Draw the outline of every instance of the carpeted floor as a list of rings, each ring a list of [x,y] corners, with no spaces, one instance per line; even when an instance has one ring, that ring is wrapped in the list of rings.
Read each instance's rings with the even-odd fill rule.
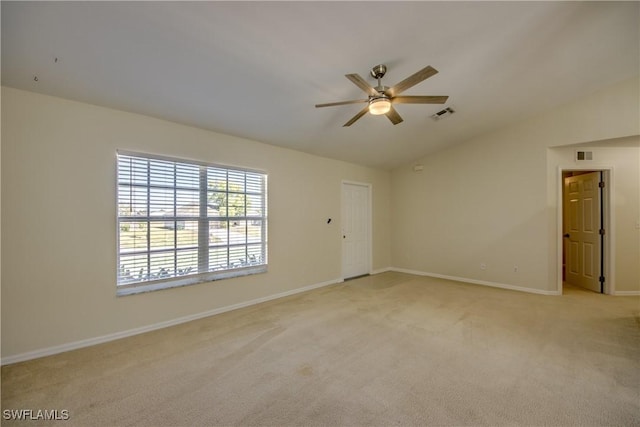
[[[7,409],[56,409],[69,411],[69,421],[35,422],[2,420],[2,425],[127,426],[394,426],[503,426],[640,426],[640,297],[613,297],[568,288],[563,296],[542,296],[397,273],[387,273],[359,279],[154,332],[46,358],[2,367],[2,417]]]

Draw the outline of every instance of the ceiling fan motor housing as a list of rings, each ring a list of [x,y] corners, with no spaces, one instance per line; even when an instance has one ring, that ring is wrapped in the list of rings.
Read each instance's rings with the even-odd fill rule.
[[[389,87],[382,85],[380,85],[374,88],[374,89],[382,95],[380,96],[387,97],[389,96],[384,93],[388,90],[389,90]],[[370,96],[370,98],[375,98],[378,96]]]

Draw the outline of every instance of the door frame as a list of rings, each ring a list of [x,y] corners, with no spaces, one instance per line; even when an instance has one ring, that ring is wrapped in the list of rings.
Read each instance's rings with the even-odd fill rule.
[[[562,296],[563,288],[563,242],[564,200],[563,196],[564,186],[563,173],[571,171],[587,171],[602,172],[605,185],[602,194],[602,208],[603,224],[606,231],[604,237],[601,249],[603,253],[603,270],[601,273],[605,278],[603,289],[604,294],[615,295],[615,272],[611,264],[615,257],[615,214],[614,191],[615,186],[614,175],[614,168],[610,166],[564,164],[558,167],[557,190],[557,231],[556,235],[557,247],[557,293]]]
[[[342,180],[340,189],[341,207],[341,231],[340,236],[343,236],[344,224],[344,191],[345,185],[350,185],[366,187],[367,191],[368,204],[367,209],[367,237],[368,241],[367,256],[367,274],[371,274],[373,266],[373,231],[372,216],[373,212],[372,195],[372,184],[368,183],[348,180]],[[341,278],[345,280],[345,274],[344,257],[345,253],[343,240],[341,237]]]

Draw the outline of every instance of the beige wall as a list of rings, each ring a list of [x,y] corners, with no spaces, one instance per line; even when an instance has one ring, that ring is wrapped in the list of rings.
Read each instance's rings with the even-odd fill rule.
[[[640,134],[638,90],[638,78],[617,84],[574,103],[492,133],[480,136],[417,161],[424,166],[423,172],[413,172],[411,164],[392,171],[392,265],[397,268],[546,293],[557,293],[557,239],[558,161],[548,158],[548,148],[593,141],[601,141]],[[638,213],[638,155],[631,155],[623,161],[620,156],[609,153],[607,160],[616,170],[615,194],[618,211],[617,225],[618,235],[615,265],[618,290],[640,291],[640,274],[638,270],[638,233],[634,222],[640,219]],[[630,238],[621,238],[622,233],[628,233]],[[481,262],[487,265],[485,271],[480,268]],[[639,149],[630,147],[631,154]]]
[[[138,115],[2,87],[2,358],[138,328],[341,278],[340,204],[342,179],[370,183],[373,187],[373,270],[390,266],[389,221],[389,173]],[[115,153],[118,148],[129,150],[264,170],[269,174],[269,273],[125,297],[115,297],[116,234]]]
[[[48,348],[118,333],[339,279],[341,275],[340,194],[342,179],[373,184],[373,271],[391,267],[546,293],[557,292],[557,262],[558,168],[568,161],[576,143],[591,142],[601,161],[613,168],[615,177],[616,241],[614,265],[617,291],[636,292],[640,290],[640,232],[634,225],[640,218],[640,149],[634,143],[640,133],[637,78],[588,96],[583,100],[439,152],[415,162],[425,165],[422,172],[414,173],[411,164],[388,173],[138,115],[7,88],[2,88],[2,278],[2,359]],[[269,273],[125,297],[115,297],[115,152],[117,148],[264,170],[269,174]],[[623,137],[634,136],[622,146],[613,146]]]

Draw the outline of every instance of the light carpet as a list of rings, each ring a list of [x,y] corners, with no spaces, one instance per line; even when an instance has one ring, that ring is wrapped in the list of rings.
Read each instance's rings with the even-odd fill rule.
[[[27,362],[2,367],[2,409],[63,409],[69,412],[68,421],[3,421],[1,425],[118,426],[507,426],[640,426],[640,297],[613,297],[570,288],[561,296],[544,296],[391,272],[363,278],[129,338]]]

